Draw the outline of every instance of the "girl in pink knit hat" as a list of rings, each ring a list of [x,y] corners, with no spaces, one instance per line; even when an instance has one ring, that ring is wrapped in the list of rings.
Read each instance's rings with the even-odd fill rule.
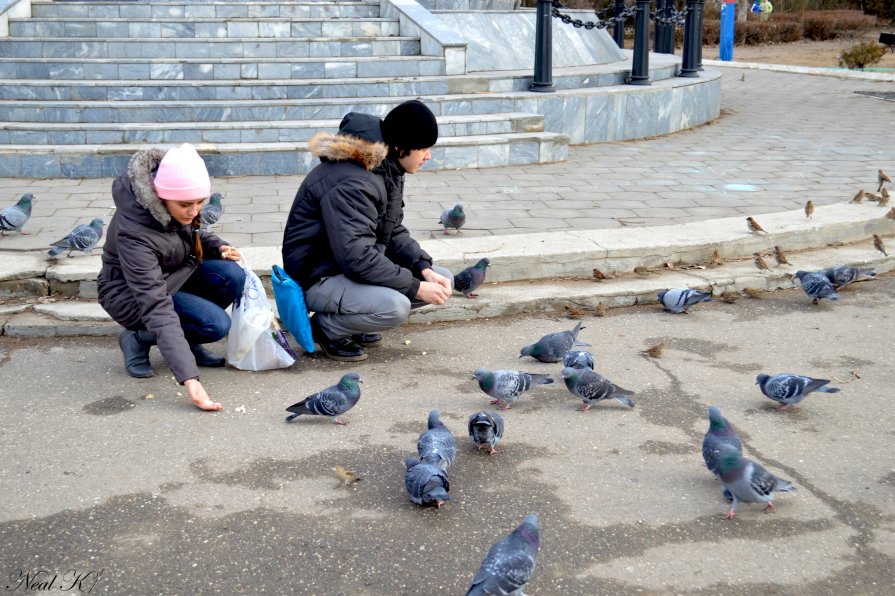
[[[125,173],[114,181],[112,191],[116,211],[110,223],[102,257],[103,266],[97,280],[100,303],[110,316],[125,328],[119,335],[119,344],[124,356],[125,369],[130,376],[141,378],[153,376],[148,354],[152,345],[157,345],[167,365],[195,405],[204,410],[220,410],[224,406],[211,400],[200,381],[199,367],[224,367],[225,359],[201,345],[220,340],[228,334],[231,320],[224,309],[240,298],[245,279],[244,271],[238,263],[241,253],[218,237],[200,229],[200,209],[211,193],[210,179],[204,162],[192,145],[185,144],[168,150],[152,149],[139,151],[131,159]]]

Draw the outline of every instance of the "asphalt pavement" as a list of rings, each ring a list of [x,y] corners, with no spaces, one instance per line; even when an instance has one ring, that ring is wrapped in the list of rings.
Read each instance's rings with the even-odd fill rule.
[[[520,348],[548,332],[569,329],[576,323],[560,313],[402,327],[388,334],[366,362],[350,365],[303,357],[291,369],[251,374],[228,368],[203,371],[203,381],[225,411],[202,413],[191,406],[153,349],[154,378],[139,380],[126,377],[114,338],[0,339],[0,439],[4,458],[0,471],[0,568],[8,592],[23,592],[22,575],[58,589],[79,578],[81,592],[120,594],[463,594],[489,548],[531,512],[540,515],[541,543],[537,569],[525,592],[532,594],[890,594],[895,581],[895,418],[892,400],[895,275],[846,287],[838,302],[814,306],[800,290],[779,291],[729,304],[717,300],[694,307],[688,315],[671,315],[655,305],[610,310],[607,317],[585,316],[580,339],[591,344],[598,372],[635,393],[633,410],[615,402],[598,404],[585,414],[559,379],[560,366],[518,357]],[[796,492],[778,495],[775,512],[763,513],[761,505],[742,504],[733,520],[723,519],[728,506],[699,452],[710,404],[717,405],[739,433],[746,455],[797,486]],[[458,441],[458,457],[450,472],[452,501],[440,510],[415,506],[403,492],[404,456],[413,454],[429,410],[437,408]],[[531,390],[505,413],[506,433],[494,456],[474,449],[465,432],[468,415],[491,406],[470,375],[478,367],[551,373],[559,382]],[[332,383],[350,369],[363,378],[362,397],[343,427],[313,416],[285,423],[285,407]],[[840,394],[812,394],[789,413],[777,413],[755,384],[756,374],[786,371],[830,379]],[[337,465],[354,470],[363,480],[342,489],[330,470]],[[659,360],[639,353],[662,340],[668,347]]]

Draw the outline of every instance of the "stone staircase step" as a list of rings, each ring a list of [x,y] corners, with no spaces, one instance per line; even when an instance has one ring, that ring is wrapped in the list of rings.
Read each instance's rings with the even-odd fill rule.
[[[131,143],[205,143],[238,142],[254,143],[263,142],[304,142],[320,131],[337,132],[340,119],[321,120],[221,122],[145,123],[4,123],[0,129],[0,145],[85,145]],[[499,135],[520,132],[544,132],[544,118],[540,114],[518,113],[499,113],[495,114],[442,116],[439,120],[439,134],[441,138],[477,135]]]
[[[471,168],[546,163],[565,160],[568,154],[569,137],[563,134],[544,132],[522,132],[497,135],[476,135],[440,138],[425,169],[430,170]],[[0,176],[35,178],[116,177],[123,171],[133,153],[146,146],[139,143],[108,145],[9,145],[0,147]],[[318,162],[307,150],[306,142],[279,143],[240,143],[196,144],[212,176],[280,175],[305,174]]]
[[[322,17],[316,19],[262,18],[241,19],[229,17],[207,18],[132,18],[98,20],[94,18],[33,18],[9,20],[9,34],[13,37],[47,37],[112,39],[119,38],[163,38],[168,39],[201,38],[245,38],[332,37],[363,36],[383,37],[399,35],[399,22],[395,20],[370,17],[338,18]]]
[[[86,39],[72,40],[49,37],[15,38],[4,39],[0,45],[0,57],[15,58],[193,58],[248,58],[267,57],[284,58],[354,56],[411,56],[420,54],[420,38],[395,36],[342,36],[337,37],[227,38],[126,38],[110,40]]]
[[[261,80],[271,78],[313,79],[359,77],[359,78],[404,76],[409,77],[443,75],[445,71],[444,58],[431,56],[392,56],[387,58],[379,57],[281,58],[124,58],[111,62],[103,58],[0,58],[0,79],[27,80],[31,79],[76,81],[81,80],[152,80],[178,78],[185,80]]]
[[[32,16],[44,18],[67,17],[122,18],[262,18],[266,17],[297,18],[319,17],[336,18],[357,17],[379,17],[379,1],[351,1],[261,2],[226,1],[158,2],[91,2],[32,0]]]

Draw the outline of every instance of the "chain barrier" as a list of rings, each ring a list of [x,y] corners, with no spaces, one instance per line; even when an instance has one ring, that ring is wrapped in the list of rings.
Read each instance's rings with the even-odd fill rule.
[[[676,8],[672,7],[670,17],[664,17],[660,16],[655,12],[650,13],[650,17],[658,24],[675,26],[679,28],[684,26],[686,16],[690,10],[690,6],[688,6],[679,12]]]
[[[604,29],[608,27],[613,26],[617,23],[626,21],[628,18],[637,15],[637,10],[635,6],[627,7],[618,15],[603,20],[603,16],[615,11],[613,7],[595,11],[598,21],[582,21],[560,12],[560,9],[568,8],[562,4],[560,0],[552,0],[552,9],[551,13],[552,17],[560,20],[565,24],[570,24],[577,28],[583,28],[588,30],[597,29]]]

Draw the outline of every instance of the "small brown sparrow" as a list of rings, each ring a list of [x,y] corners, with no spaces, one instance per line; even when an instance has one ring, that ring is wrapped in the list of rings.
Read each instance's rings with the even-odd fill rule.
[[[747,295],[750,298],[755,299],[759,299],[765,292],[765,290],[756,288],[747,287],[743,289],[743,293]]]
[[[340,481],[337,487],[348,486],[354,483],[361,481],[361,478],[354,472],[343,466],[336,466],[332,468],[333,475]]]
[[[813,215],[814,211],[814,205],[812,201],[808,200],[805,205],[804,210],[807,218],[808,217],[809,218]]]
[[[660,358],[664,352],[666,345],[664,341],[663,341],[641,352],[650,356],[654,358]]]
[[[877,193],[883,188],[884,183],[891,183],[891,179],[889,177],[883,170],[879,169],[878,172],[878,182],[879,184]]]
[[[758,234],[759,233],[763,233],[767,234],[767,232],[759,225],[755,219],[751,217],[746,218],[748,228],[750,232]]]
[[[889,219],[895,220],[895,207],[893,207],[887,213],[885,217]]]
[[[584,313],[580,308],[573,306],[564,306],[564,310],[566,311],[568,318],[573,319],[580,319]]]
[[[733,291],[725,291],[720,294],[721,300],[726,303],[736,303],[740,297],[738,293]]]
[[[881,252],[886,256],[888,256],[885,247],[881,238],[876,234],[873,235],[874,246],[877,250]]]
[[[882,188],[881,193],[881,197],[879,202],[879,206],[883,207],[888,206],[890,197],[888,190],[886,188]]]
[[[864,197],[865,193],[866,192],[862,189],[857,192],[857,193],[850,202],[851,203],[861,203]]]
[[[596,315],[599,317],[605,317],[606,315],[606,306],[601,302],[597,304],[596,311]]]
[[[778,265],[790,265],[784,252],[780,247],[775,245],[774,250],[774,256]]]
[[[712,254],[710,264],[712,266],[720,266],[724,263],[720,255],[720,252],[717,248]]]
[[[765,270],[771,270],[764,259],[760,253],[756,252],[757,253],[753,253],[753,259],[756,266],[760,271]]]
[[[611,277],[607,276],[604,272],[596,268],[594,268],[592,274],[595,281],[602,281]]]

